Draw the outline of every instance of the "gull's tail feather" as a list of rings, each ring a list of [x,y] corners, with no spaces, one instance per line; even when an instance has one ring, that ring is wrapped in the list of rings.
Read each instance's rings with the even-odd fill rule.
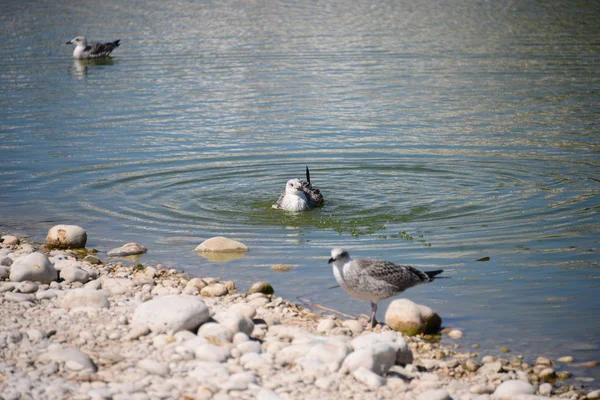
[[[443,269],[439,269],[439,270],[426,271],[422,271],[428,276],[430,280],[434,280],[436,276],[440,274],[444,271]]]
[[[306,166],[306,179],[307,183],[311,184],[310,183],[310,172],[308,166]]]

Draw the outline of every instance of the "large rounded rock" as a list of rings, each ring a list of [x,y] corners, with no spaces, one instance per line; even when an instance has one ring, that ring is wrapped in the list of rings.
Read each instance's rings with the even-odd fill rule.
[[[397,348],[395,363],[400,365],[411,364],[413,361],[413,355],[411,350],[406,341],[401,334],[393,331],[387,331],[383,332],[376,332],[378,333],[371,332],[355,338],[351,341],[351,346],[356,350],[368,347],[378,343],[383,343],[391,345]]]
[[[385,315],[385,322],[393,330],[398,331],[410,336],[422,333],[436,333],[440,329],[442,322],[441,317],[433,310],[426,306],[417,304],[407,299],[399,299],[393,301],[389,306]]]
[[[363,367],[381,376],[385,375],[394,364],[397,356],[397,347],[393,345],[385,343],[378,343],[368,347],[362,348],[353,352],[345,358],[341,368],[343,372],[353,372],[359,368]]]
[[[535,392],[535,388],[529,383],[524,381],[518,380],[509,380],[502,383],[495,391],[493,395],[494,398],[500,400],[508,400],[513,399],[519,395],[533,395]]]
[[[210,318],[209,310],[203,300],[195,296],[183,295],[168,295],[153,299],[136,307],[132,320],[134,323],[146,325],[154,332],[173,334],[182,330],[194,330]]]
[[[56,281],[58,277],[58,273],[54,266],[50,261],[47,256],[39,252],[35,252],[17,260],[11,267],[9,278],[12,281],[18,281],[18,282],[30,280],[47,284],[53,281]]]
[[[235,240],[229,239],[221,236],[217,236],[206,240],[196,247],[195,251],[202,252],[207,252],[244,253],[249,251],[248,247],[242,243]]]
[[[87,232],[82,228],[75,225],[56,225],[50,229],[47,235],[46,242],[49,247],[62,249],[71,248],[85,248],[87,240]]]

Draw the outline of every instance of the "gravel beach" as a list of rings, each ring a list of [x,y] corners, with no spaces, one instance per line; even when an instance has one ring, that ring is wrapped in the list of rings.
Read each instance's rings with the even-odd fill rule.
[[[561,361],[539,357],[533,365],[526,364],[518,357],[504,359],[467,352],[422,336],[407,337],[384,326],[367,329],[365,321],[345,320],[309,309],[273,294],[269,285],[257,285],[250,293],[238,291],[234,282],[210,277],[191,277],[167,266],[142,264],[114,259],[101,260],[93,251],[55,250],[35,246],[8,234],[0,245],[0,399],[11,399],[368,399],[469,400],[566,398],[571,399],[600,399],[600,390],[588,391],[575,383],[570,373],[554,367]],[[456,340],[462,335],[460,331],[448,330],[443,332]]]

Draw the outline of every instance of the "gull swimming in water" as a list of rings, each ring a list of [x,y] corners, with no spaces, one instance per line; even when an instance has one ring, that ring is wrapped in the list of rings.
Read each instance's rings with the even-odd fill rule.
[[[328,263],[333,264],[333,273],[336,280],[341,287],[353,297],[370,302],[372,313],[370,321],[373,328],[377,324],[376,317],[377,305],[379,301],[401,293],[405,290],[416,285],[433,281],[435,276],[440,274],[444,270],[422,271],[409,265],[400,265],[385,261],[370,259],[361,259],[353,260],[347,251],[341,248],[334,248]]]
[[[112,42],[100,43],[96,43],[88,44],[87,39],[83,36],[78,36],[65,43],[68,44],[73,44],[76,46],[73,53],[73,57],[77,59],[93,59],[103,57],[107,57],[111,54],[114,49],[120,45],[120,39]]]
[[[318,188],[312,188],[310,180],[310,173],[308,167],[306,167],[306,182],[298,179],[292,179],[287,182],[283,192],[275,204],[273,204],[272,208],[282,209],[290,211],[303,211],[312,209],[316,207],[321,207],[324,203],[324,199]]]

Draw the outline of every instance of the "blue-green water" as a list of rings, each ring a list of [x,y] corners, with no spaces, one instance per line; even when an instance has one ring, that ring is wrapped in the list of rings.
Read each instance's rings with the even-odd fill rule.
[[[218,275],[235,280],[242,289],[257,280],[270,280],[279,294],[291,300],[308,292],[313,301],[354,314],[369,312],[368,303],[352,300],[340,290],[324,290],[335,283],[327,260],[330,247],[345,246],[356,257],[374,257],[425,267],[444,266],[450,279],[411,289],[404,296],[437,309],[446,325],[464,330],[460,344],[480,343],[482,354],[497,354],[501,345],[528,357],[574,355],[579,361],[600,360],[600,173],[600,3],[592,2],[377,2],[355,1],[303,2],[106,1],[1,2],[0,25],[0,226],[2,233],[27,233],[40,243],[54,223],[75,223],[87,229],[90,246],[105,251],[132,240],[150,247],[142,261],[165,264],[202,276]],[[301,178],[306,164],[328,201],[324,208],[295,216],[271,209],[288,178]],[[214,263],[192,252],[198,243],[217,234],[241,240],[252,249],[246,257],[226,263]],[[78,34],[93,40],[123,40],[112,60],[96,63],[71,60],[72,47],[63,44]],[[279,262],[298,266],[292,272],[276,273],[269,268]],[[600,371],[572,368],[576,375],[600,378]],[[380,304],[381,320],[387,303]]]

